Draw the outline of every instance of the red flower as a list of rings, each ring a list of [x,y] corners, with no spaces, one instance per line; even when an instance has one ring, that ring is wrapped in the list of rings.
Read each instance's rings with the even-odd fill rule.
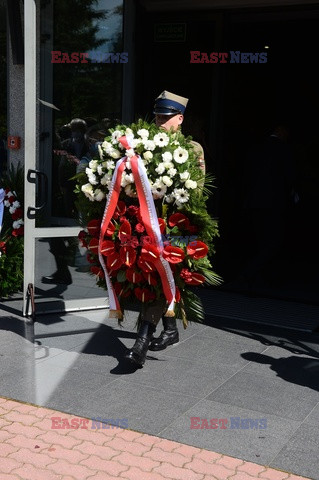
[[[126,242],[127,238],[131,236],[131,226],[129,222],[125,218],[125,220],[121,225],[118,236],[121,241],[122,242]]]
[[[180,277],[185,281],[191,277],[191,273],[188,269],[184,268],[183,268],[180,273]]]
[[[119,216],[121,217],[125,214],[126,210],[126,206],[124,202],[122,201],[120,201],[118,202],[113,215],[113,218],[117,219]]]
[[[120,258],[122,262],[122,263],[129,267],[130,267],[135,263],[136,259],[136,250],[132,247],[130,246],[120,247]]]
[[[99,240],[98,238],[93,237],[90,241],[88,247],[91,252],[97,255],[98,254]]]
[[[137,223],[135,229],[138,233],[143,233],[145,229],[144,225],[140,223]]]
[[[14,203],[15,200],[16,202],[16,197],[13,195],[9,197],[7,197],[7,201],[8,200],[10,204]]]
[[[186,229],[189,227],[190,223],[189,219],[184,215],[180,213],[176,213],[172,215],[171,215],[168,220],[169,226],[172,227],[176,226],[180,229]]]
[[[24,232],[24,228],[23,226],[17,229],[14,229],[12,232],[12,236],[16,236],[15,237],[19,236],[23,236]]]
[[[23,214],[23,212],[21,208],[17,208],[13,214],[12,213],[12,218],[14,221],[19,219],[22,218]]]
[[[139,209],[140,208],[134,205],[132,205],[127,208],[127,214],[130,216],[137,216]]]
[[[96,263],[96,259],[89,254],[87,254],[87,259],[89,263],[94,264]]]
[[[163,258],[167,260],[168,262],[173,263],[179,263],[183,261],[185,257],[185,253],[184,252],[181,248],[168,245],[164,248],[163,253]]]
[[[199,229],[198,227],[193,225],[189,225],[188,228],[189,233],[196,233],[200,230]]]
[[[115,227],[113,223],[111,222],[110,222],[106,230],[105,235],[108,236],[112,236],[115,231]]]
[[[124,298],[129,296],[131,292],[129,290],[125,292],[124,293],[125,288],[125,284],[124,283],[116,282],[114,285],[114,289],[117,296],[122,297],[120,296],[124,297]]]
[[[6,252],[6,242],[0,242],[0,250],[3,251],[1,252],[5,254]]]
[[[151,237],[146,235],[142,236],[141,237],[141,245],[143,246],[152,245],[153,243],[153,241]]]
[[[143,272],[143,276],[150,286],[151,285],[156,286],[158,284],[158,280],[157,276],[153,273],[147,272]]]
[[[141,251],[141,256],[142,260],[150,261],[153,262],[159,258],[160,256],[160,252],[158,248],[154,245],[144,245]]]
[[[140,257],[139,258],[137,262],[137,265],[145,272],[152,272],[156,271],[156,269],[152,262],[145,260]]]
[[[86,234],[87,235],[85,231],[83,230],[79,232],[78,237],[79,241],[82,246],[87,248],[88,246],[88,245],[85,238],[86,238]]]
[[[155,293],[152,292],[146,288],[135,287],[134,292],[137,298],[144,303],[145,302],[149,302],[150,300],[154,300],[156,297]]]
[[[96,275],[100,278],[104,278],[104,273],[102,269],[100,267],[96,266],[92,266],[90,269],[92,273]]]
[[[87,226],[88,232],[90,236],[97,237],[99,236],[100,230],[101,220],[99,219],[94,219],[89,222]]]
[[[164,219],[160,218],[158,218],[159,228],[160,226],[160,231],[162,234],[165,233],[166,229],[166,223]]]
[[[204,276],[200,274],[195,272],[191,272],[191,276],[186,279],[185,278],[185,283],[187,283],[189,285],[199,285],[205,282],[205,278]]]
[[[204,258],[207,255],[208,251],[208,247],[204,242],[196,240],[187,246],[187,254],[193,258],[196,259]]]
[[[142,281],[143,277],[141,273],[134,270],[136,269],[132,268],[129,268],[131,269],[127,269],[126,273],[126,277],[129,282],[134,283],[139,283]]]
[[[101,254],[105,256],[107,256],[114,252],[115,250],[115,245],[113,241],[111,240],[104,240],[101,245]]]
[[[118,252],[114,252],[108,256],[107,259],[107,264],[108,268],[112,271],[114,270],[118,270],[123,264],[123,261],[122,261]]]

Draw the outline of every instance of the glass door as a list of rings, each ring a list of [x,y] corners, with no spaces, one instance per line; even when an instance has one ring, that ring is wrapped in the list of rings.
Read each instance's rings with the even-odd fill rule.
[[[97,151],[97,146],[108,133],[108,129],[121,120],[121,111],[123,64],[115,60],[121,58],[122,46],[122,0],[80,1],[67,2],[60,0],[41,2],[26,0],[24,10],[25,60],[25,210],[24,313],[29,316],[33,307],[26,292],[34,293],[36,313],[94,308],[106,308],[108,304],[107,293],[96,286],[95,277],[89,274],[90,270],[86,249],[79,244],[78,235],[81,229],[81,212],[77,209],[74,176],[80,169],[84,169]],[[111,53],[115,61],[111,63]]]

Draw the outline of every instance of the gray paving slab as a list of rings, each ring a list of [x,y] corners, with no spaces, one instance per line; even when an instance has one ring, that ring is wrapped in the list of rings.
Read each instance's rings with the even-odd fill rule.
[[[273,414],[285,418],[299,421],[303,421],[316,405],[318,402],[318,392],[310,388],[303,385],[297,385],[274,375],[273,377],[266,375],[250,374],[242,372],[238,373],[207,397],[207,399],[221,403],[250,409],[265,414]]]
[[[291,472],[317,480],[319,479],[319,431],[317,425],[308,425],[302,424],[276,457],[272,461],[269,466]]]
[[[257,411],[207,400],[201,400],[160,433],[161,437],[203,448],[257,463],[263,465],[267,465],[279,453],[302,423],[269,414],[265,415]],[[218,428],[209,428],[211,419],[218,419]],[[190,428],[197,426],[204,428]],[[258,428],[265,425],[267,428]],[[249,426],[253,428],[242,428]],[[224,423],[219,421],[224,419]]]

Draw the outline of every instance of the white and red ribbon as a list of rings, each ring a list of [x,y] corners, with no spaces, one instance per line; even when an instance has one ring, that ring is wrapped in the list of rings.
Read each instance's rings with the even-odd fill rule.
[[[139,155],[135,155],[129,158],[130,162],[135,184],[141,212],[146,231],[152,242],[159,249],[160,253],[159,259],[155,260],[154,265],[160,276],[164,294],[168,303],[168,307],[167,311],[170,315],[174,315],[175,287],[174,278],[169,263],[162,256],[163,247],[164,248],[152,193],[146,170],[143,161]],[[101,246],[107,229],[109,225],[117,205],[121,188],[121,181],[127,157],[124,157],[117,161],[113,175],[105,209],[101,225],[101,229],[99,243],[99,259],[104,272],[109,295],[110,309],[110,316],[114,316],[123,317],[118,299],[116,295],[106,266],[104,257],[101,253]],[[130,138],[123,136],[119,140],[125,149],[131,149]]]

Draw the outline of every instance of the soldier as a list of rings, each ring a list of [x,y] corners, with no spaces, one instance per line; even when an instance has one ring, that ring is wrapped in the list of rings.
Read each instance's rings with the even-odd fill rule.
[[[137,339],[134,345],[125,356],[126,359],[137,365],[142,366],[144,363],[148,349],[155,351],[164,350],[167,346],[175,344],[179,342],[179,334],[176,323],[176,317],[162,316],[166,309],[166,300],[163,298],[148,305],[143,304],[141,315],[142,323],[138,331]],[[157,126],[167,130],[171,129],[175,131],[180,128],[184,118],[184,113],[189,99],[174,94],[165,90],[156,98],[154,107],[155,121]],[[204,152],[200,144],[192,141],[196,151],[199,155],[199,167],[205,172]],[[163,322],[163,330],[158,338],[153,338],[153,334],[161,318]]]

